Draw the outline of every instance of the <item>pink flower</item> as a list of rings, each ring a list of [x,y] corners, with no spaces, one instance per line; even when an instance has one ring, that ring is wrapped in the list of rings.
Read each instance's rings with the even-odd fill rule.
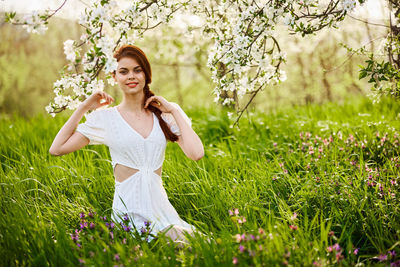
[[[354,249],[353,254],[356,255],[358,254],[359,248],[355,248],[357,249]]]
[[[241,224],[246,222],[246,218],[244,217],[238,219],[238,223]]]
[[[238,216],[239,212],[238,208],[235,208],[234,213],[236,216],[237,214]]]
[[[232,210],[230,210],[228,211],[230,216],[233,216],[233,214]]]
[[[241,240],[241,235],[240,234],[236,234],[235,237],[236,238],[236,242],[239,242],[237,243],[241,242],[242,238]]]
[[[295,225],[291,225],[289,226],[291,230],[295,230],[294,231],[298,229],[299,228]]]
[[[245,248],[243,245],[239,245],[239,250],[241,253],[244,252]]]
[[[238,259],[235,257],[233,257],[232,263],[235,265],[238,263]]]

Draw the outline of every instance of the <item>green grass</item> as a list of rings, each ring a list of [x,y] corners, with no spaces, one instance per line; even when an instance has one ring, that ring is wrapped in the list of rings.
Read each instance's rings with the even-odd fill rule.
[[[361,262],[367,265],[379,263],[384,266],[399,260],[400,214],[399,210],[400,162],[399,150],[400,108],[399,103],[387,99],[376,105],[365,99],[356,99],[349,103],[285,108],[270,114],[256,113],[242,119],[239,128],[230,128],[231,122],[225,112],[215,109],[199,109],[187,111],[205,147],[205,157],[197,162],[187,159],[176,144],[168,144],[163,170],[163,181],[171,203],[183,218],[211,237],[210,242],[199,236],[191,240],[191,249],[178,250],[161,238],[148,243],[138,238],[130,238],[128,233],[114,229],[114,239],[110,238],[109,230],[99,215],[110,217],[114,183],[108,150],[105,146],[89,146],[79,151],[60,157],[52,157],[47,151],[54,137],[67,118],[62,116],[55,118],[39,115],[28,121],[17,117],[1,119],[0,130],[0,191],[2,216],[0,216],[0,257],[4,266],[59,266],[82,265],[149,264],[156,266],[182,265],[215,266],[231,266],[236,259],[239,265],[268,266],[289,264],[295,266],[354,265]],[[95,229],[86,228],[79,234],[80,249],[71,237],[80,222],[79,212],[85,212],[87,221],[96,223]],[[92,219],[86,216],[91,209],[97,213]],[[239,215],[229,216],[229,210],[239,210]],[[379,262],[383,255],[387,255],[387,260]],[[247,222],[237,223],[245,217]],[[393,257],[389,252],[396,251]]]

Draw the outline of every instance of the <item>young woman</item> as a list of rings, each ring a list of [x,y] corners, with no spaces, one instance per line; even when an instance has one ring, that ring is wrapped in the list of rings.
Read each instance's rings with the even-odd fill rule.
[[[58,156],[73,152],[89,144],[104,144],[108,146],[110,151],[115,179],[115,189],[112,216],[113,220],[120,222],[124,214],[128,214],[130,220],[139,231],[147,222],[151,222],[153,233],[163,232],[177,242],[186,242],[185,233],[191,234],[195,228],[181,219],[169,201],[162,184],[161,171],[164,155],[167,140],[178,143],[185,155],[194,160],[200,160],[204,154],[203,144],[198,136],[191,127],[191,121],[177,104],[169,102],[161,96],[157,96],[148,88],[151,81],[151,70],[149,62],[142,50],[135,46],[129,45],[123,45],[114,55],[118,63],[118,67],[113,76],[123,93],[123,100],[118,106],[97,109],[110,104],[115,100],[105,92],[99,91],[94,93],[81,104],[57,134],[49,150],[52,155]],[[85,113],[90,110],[95,110],[86,116],[86,122],[78,124]]]

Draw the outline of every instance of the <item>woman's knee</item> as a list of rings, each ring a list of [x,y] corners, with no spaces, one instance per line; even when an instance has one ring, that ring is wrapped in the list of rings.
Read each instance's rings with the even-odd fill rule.
[[[185,228],[181,226],[177,225],[170,225],[162,230],[162,232],[164,232],[166,236],[170,237],[173,241],[187,241],[185,234],[192,234],[193,232],[193,230]]]

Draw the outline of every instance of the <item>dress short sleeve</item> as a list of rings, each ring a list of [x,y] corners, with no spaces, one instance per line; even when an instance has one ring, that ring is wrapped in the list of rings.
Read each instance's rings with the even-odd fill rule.
[[[90,140],[89,144],[92,145],[100,144],[104,144],[105,142],[105,134],[104,119],[102,115],[101,117],[101,110],[95,110],[85,116],[86,120],[84,123],[79,124],[76,130],[85,136]]]
[[[181,135],[180,129],[179,128],[172,114],[170,113],[162,113],[161,115],[164,120],[168,125],[173,133],[177,135]],[[173,105],[178,109],[183,116],[185,120],[190,126],[191,128],[192,124],[191,120],[177,103],[170,103]]]

